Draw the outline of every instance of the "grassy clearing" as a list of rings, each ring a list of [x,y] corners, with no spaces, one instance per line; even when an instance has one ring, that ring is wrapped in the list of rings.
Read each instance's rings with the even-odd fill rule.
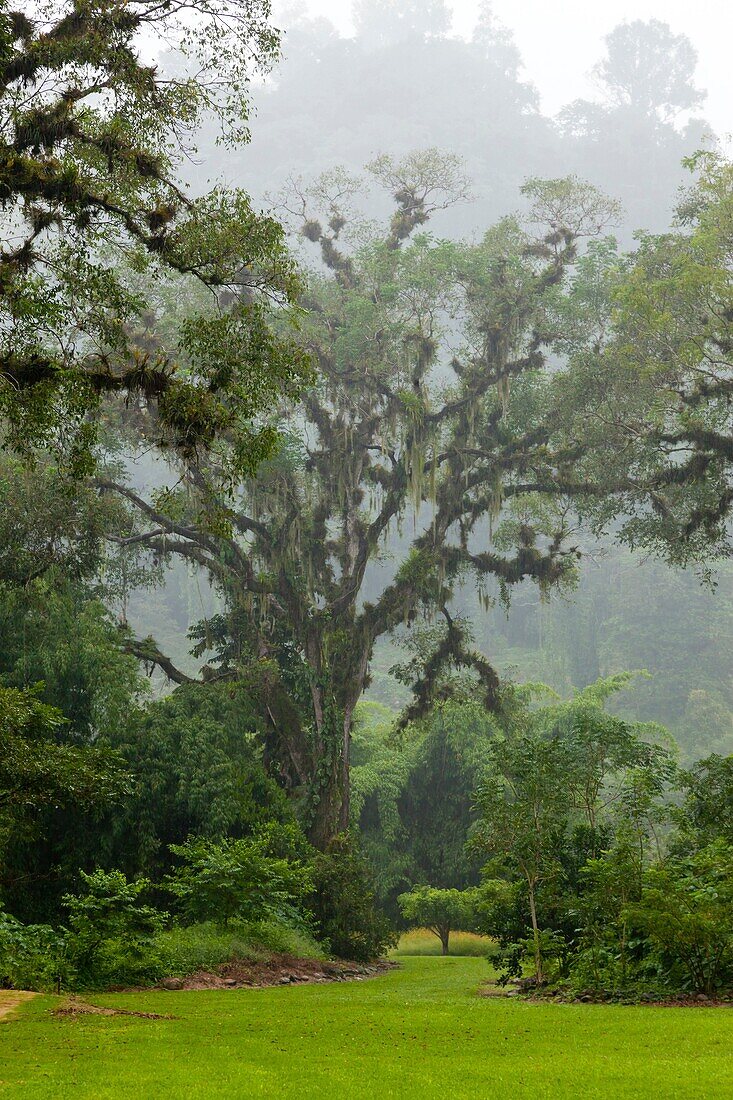
[[[441,956],[441,942],[435,934],[426,929],[414,929],[401,935],[397,948],[390,952],[391,957],[399,958],[406,956]],[[450,955],[476,957],[489,957],[495,954],[496,946],[490,938],[470,933],[455,932],[451,934],[449,944]]]
[[[488,971],[481,958],[403,958],[400,970],[368,982],[248,991],[93,995],[93,1003],[175,1015],[175,1020],[150,1020],[124,1016],[52,1017],[56,998],[37,997],[0,1025],[0,1097],[90,1100],[130,1097],[163,1100],[221,1097],[318,1097],[523,1098],[668,1098],[733,1097],[733,1010],[714,1009],[525,1004],[502,998],[479,998],[474,993]]]

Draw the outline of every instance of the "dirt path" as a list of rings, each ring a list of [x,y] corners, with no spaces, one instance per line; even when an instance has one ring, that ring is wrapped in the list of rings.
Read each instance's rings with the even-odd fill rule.
[[[0,1020],[14,1011],[24,1002],[36,996],[37,993],[26,991],[0,990]]]

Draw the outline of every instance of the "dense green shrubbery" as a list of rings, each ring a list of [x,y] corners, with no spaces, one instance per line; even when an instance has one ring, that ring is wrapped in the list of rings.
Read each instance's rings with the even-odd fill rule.
[[[226,926],[232,917],[248,922],[276,918],[296,922],[302,919],[302,904],[312,888],[309,868],[302,861],[270,855],[271,835],[259,833],[245,839],[213,841],[194,837],[182,845],[172,845],[171,849],[181,862],[166,882],[166,888],[178,898],[182,912],[189,921],[219,920]]]
[[[153,983],[167,974],[181,975],[216,966],[233,958],[260,959],[276,953],[322,958],[326,951],[314,940],[315,931],[330,951],[348,958],[367,959],[379,954],[392,940],[389,926],[376,911],[366,863],[346,839],[327,854],[314,854],[297,828],[270,822],[247,839],[216,841],[196,837],[173,849],[180,862],[165,886],[180,902],[180,923],[172,923],[169,916],[144,900],[152,891],[148,879],[129,881],[121,871],[80,873],[82,890],[63,899],[68,918],[64,926],[25,925],[0,911],[0,985],[38,989],[90,989]]]
[[[315,853],[313,861],[314,896],[310,904],[319,936],[328,944],[331,952],[337,956],[358,961],[366,961],[382,954],[386,948],[396,943],[396,936],[388,920],[376,907],[374,885],[371,870],[350,835],[344,834],[335,838],[324,853]]]
[[[66,987],[73,981],[74,975],[67,956],[67,938],[64,930],[57,930],[47,925],[26,925],[0,910],[0,987],[23,989],[50,989]]]
[[[68,914],[67,926],[53,928],[47,925],[24,925],[3,913],[0,919],[0,978],[5,985],[34,989],[65,988],[80,989],[137,984],[157,980],[165,971],[165,960],[158,946],[158,938],[168,916],[143,902],[142,896],[150,886],[146,879],[130,883],[120,871],[97,871],[91,874],[80,873],[84,888],[83,893],[65,896],[64,904]]]
[[[142,901],[151,885],[145,878],[130,883],[122,872],[98,870],[91,874],[80,873],[85,890],[77,895],[66,895],[64,904],[68,912],[68,952],[72,960],[76,987],[102,987],[114,984],[133,985],[157,979],[164,968],[164,961],[157,948],[157,938],[168,916]]]
[[[524,715],[521,728],[492,746],[485,781],[478,795],[482,816],[471,843],[488,857],[486,893],[480,927],[499,941],[507,977],[529,974],[537,984],[621,999],[698,994],[710,996],[733,991],[733,848],[729,834],[730,808],[733,803],[732,763],[713,756],[687,773],[678,773],[669,752],[650,741],[655,730],[634,727],[604,712],[603,702],[615,685],[609,680],[579,694],[574,701]],[[681,806],[675,806],[669,794],[676,787],[686,792]]]

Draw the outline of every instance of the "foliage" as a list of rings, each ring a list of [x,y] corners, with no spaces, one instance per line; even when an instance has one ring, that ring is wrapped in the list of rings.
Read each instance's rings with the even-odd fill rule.
[[[157,936],[157,947],[163,960],[167,974],[186,976],[200,970],[211,970],[219,965],[234,959],[267,960],[274,952],[299,957],[323,958],[323,950],[306,931],[274,920],[251,923],[233,921],[225,928],[216,922],[170,927]]]
[[[705,845],[714,843],[717,838],[722,838],[726,843],[733,844],[733,754],[726,757],[714,754],[696,762],[694,766],[682,775],[681,780],[685,793],[680,820],[680,848],[701,843]]]
[[[440,939],[443,955],[449,954],[449,939],[451,931],[472,931],[476,924],[476,891],[469,890],[439,889],[429,886],[414,886],[412,890],[399,896],[398,901],[404,918],[412,927],[427,927]]]
[[[293,921],[302,920],[302,907],[312,887],[309,869],[298,860],[277,857],[272,854],[272,836],[264,832],[237,841],[229,838],[217,841],[194,837],[180,845],[171,845],[171,850],[180,863],[166,881],[166,887],[178,900],[181,910],[190,921],[217,921],[226,926],[233,917],[247,922],[262,921],[275,918]]]
[[[320,940],[329,945],[330,951],[337,956],[358,961],[367,961],[380,955],[396,942],[396,937],[387,919],[377,908],[371,870],[350,835],[340,835],[331,842],[325,852],[316,852],[313,861],[314,894],[310,905]]]
[[[142,896],[151,886],[146,878],[131,882],[119,871],[97,870],[89,875],[81,871],[82,893],[65,895],[63,903],[68,913],[67,949],[75,971],[75,985],[80,988],[106,987],[112,984],[140,983],[160,976],[164,962],[156,946],[156,939],[168,915],[144,903]]]
[[[80,581],[92,577],[101,566],[105,553],[104,535],[121,521],[119,502],[109,498],[101,500],[95,491],[74,480],[62,478],[56,468],[38,455],[33,469],[4,453],[0,461],[0,585],[11,590],[32,588],[33,582],[49,572],[68,581]]]
[[[245,689],[231,684],[183,685],[166,698],[151,703],[111,736],[111,741],[122,756],[135,779],[133,791],[108,826],[112,859],[130,873],[146,873],[157,880],[170,869],[169,845],[182,843],[191,835],[217,840],[227,836],[240,838],[268,821],[289,821],[293,815],[282,790],[266,775],[262,760],[261,721]]]
[[[127,788],[127,779],[119,756],[104,749],[57,744],[57,736],[67,721],[59,711],[41,702],[34,693],[10,688],[0,688],[0,798],[3,804],[0,819],[0,850],[5,858],[8,843],[21,840],[26,843],[35,836],[44,810],[72,805],[76,807],[95,806],[119,798]]]
[[[489,858],[484,873],[489,880],[506,879],[515,888],[489,898],[481,928],[498,936],[513,970],[522,965],[530,926],[535,979],[539,985],[549,978],[543,946],[566,967],[569,952],[578,945],[578,937],[596,942],[599,925],[605,936],[618,914],[606,895],[611,879],[601,873],[621,851],[636,858],[634,875],[626,863],[616,881],[624,898],[641,876],[648,842],[658,843],[658,829],[667,814],[662,804],[668,787],[676,773],[669,751],[643,739],[659,732],[656,728],[630,724],[605,712],[606,701],[629,682],[628,674],[598,681],[564,704],[554,703],[531,711],[520,705],[513,716],[514,729],[489,744],[487,769],[476,798],[482,814],[470,840],[471,848]],[[598,893],[586,888],[591,880]],[[584,924],[576,918],[582,909]],[[603,852],[603,863],[595,863]]]
[[[147,686],[136,659],[124,649],[124,634],[103,600],[108,594],[103,587],[95,591],[69,580],[62,574],[52,571],[21,589],[0,590],[0,677],[6,685],[18,688],[40,683],[39,695],[47,703],[61,710],[67,719],[63,739],[81,746],[121,739],[138,702],[143,702]]]
[[[505,984],[512,978],[522,978],[528,970],[533,971],[535,981],[538,981],[537,960],[542,960],[538,978],[542,983],[551,984],[561,977],[567,970],[568,945],[560,932],[550,929],[533,929],[531,935],[523,937],[515,942],[504,943],[496,955],[496,962],[502,969],[498,984]]]
[[[0,988],[58,990],[62,987],[69,988],[75,979],[76,972],[68,953],[67,936],[63,930],[57,930],[47,925],[25,925],[4,911],[0,909]]]
[[[545,979],[542,950],[542,940],[537,911],[537,890],[542,885],[550,885],[560,876],[559,852],[571,805],[565,774],[566,756],[561,745],[532,731],[492,747],[491,764],[478,792],[481,819],[474,832],[472,842],[474,848],[507,864],[523,877],[527,890],[534,948],[534,964],[537,981],[541,984]]]
[[[18,918],[33,921],[55,919],[61,894],[75,888],[78,867],[89,869],[105,858],[104,821],[120,813],[131,796],[133,767],[112,747],[132,720],[145,687],[135,659],[125,652],[120,629],[100,598],[104,592],[55,565],[21,587],[17,585],[0,586],[0,684],[23,693],[32,685],[34,698],[57,716],[43,737],[39,728],[25,746],[14,762],[9,746],[5,758],[15,774],[3,776],[0,785],[7,786],[6,805],[17,823],[3,838],[3,889],[6,903]],[[35,795],[26,787],[24,810],[15,784],[34,784]],[[40,797],[41,783],[48,783],[55,796]]]
[[[482,815],[470,844],[489,857],[478,926],[499,938],[506,975],[522,975],[531,958],[534,978],[539,984],[550,982],[578,993],[625,999],[698,993],[711,996],[729,992],[733,983],[733,928],[730,923],[733,856],[726,835],[730,761],[712,755],[687,773],[677,773],[670,751],[653,742],[654,727],[630,724],[606,712],[605,703],[628,682],[628,675],[598,681],[566,703],[514,715],[519,728],[489,745],[489,769],[477,796]],[[675,782],[687,791],[681,806],[669,805],[669,790]]]
[[[576,433],[582,419],[587,462],[579,464],[590,490],[582,508],[600,529],[618,518],[621,537],[631,548],[647,547],[676,564],[727,556],[729,549],[729,518],[733,500],[731,485],[731,335],[733,291],[729,264],[733,194],[733,165],[718,153],[700,153],[687,162],[697,179],[678,204],[675,229],[662,235],[641,234],[636,252],[606,286],[603,327],[591,326],[559,384],[558,415],[564,415],[570,432]]]
[[[276,952],[306,958],[324,958],[324,951],[308,932],[273,918],[254,922],[233,921],[225,928],[217,922],[168,926],[167,915],[141,903],[140,894],[149,888],[145,879],[130,883],[119,872],[97,872],[83,878],[83,894],[66,899],[72,914],[69,926],[25,925],[0,909],[0,987],[52,991],[94,989],[130,984],[147,984],[169,974],[186,976],[202,969],[209,970],[234,959],[267,960]]]
[[[628,920],[646,936],[651,948],[652,959],[657,963],[663,980],[674,988],[689,988],[696,992],[711,995],[730,988],[733,983],[733,847],[719,839],[684,859],[670,859],[646,869],[640,898],[629,906]]]
[[[219,433],[237,428],[242,433],[233,468],[251,468],[273,445],[272,429],[256,425],[257,418],[279,395],[293,391],[306,372],[304,360],[290,340],[274,335],[269,302],[291,302],[299,285],[277,221],[255,212],[245,192],[217,186],[195,197],[185,192],[180,177],[181,155],[204,115],[214,111],[231,140],[246,138],[246,87],[253,74],[266,72],[277,54],[277,35],[270,26],[268,0],[196,0],[192,20],[176,5],[161,7],[150,0],[132,6],[124,0],[80,4],[55,0],[31,17],[4,4],[0,16],[0,83],[4,118],[0,151],[4,225],[0,288],[0,401],[4,444],[27,456],[38,445],[57,450],[75,476],[90,469],[96,426],[90,418],[106,394],[119,394],[155,409],[153,441],[187,452],[211,445]],[[160,287],[168,285],[171,296],[190,300],[201,287],[211,302],[176,323],[157,311]],[[174,41],[180,50],[177,73],[165,73],[143,61],[142,52]]]
[[[443,888],[463,888],[478,881],[475,865],[465,851],[466,836],[476,816],[472,795],[478,785],[488,742],[498,729],[498,718],[488,714],[479,702],[456,698],[441,703],[422,719],[409,725],[399,737],[394,734],[394,715],[373,704],[361,704],[357,715],[352,772],[352,825],[359,830],[362,846],[374,866],[380,902],[391,917],[399,918],[396,896],[415,882],[427,881]],[[378,710],[373,718],[369,708]]]

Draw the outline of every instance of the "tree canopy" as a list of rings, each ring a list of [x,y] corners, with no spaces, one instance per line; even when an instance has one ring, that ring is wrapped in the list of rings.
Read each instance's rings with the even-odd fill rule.
[[[550,378],[544,370],[554,337],[549,317],[583,238],[600,232],[615,208],[592,188],[572,180],[528,183],[538,229],[507,218],[473,246],[436,241],[421,231],[433,212],[465,194],[465,184],[457,162],[430,151],[398,163],[386,156],[373,163],[371,173],[394,197],[395,211],[386,227],[361,241],[362,230],[350,215],[356,184],[337,172],[304,191],[297,186],[285,201],[305,240],[317,245],[321,267],[314,269],[304,303],[310,312],[303,324],[303,343],[319,367],[319,381],[281,424],[291,442],[246,485],[233,508],[216,498],[208,469],[191,461],[182,467],[180,490],[153,503],[114,479],[99,478],[99,488],[125,499],[145,524],[127,540],[163,554],[179,554],[208,571],[228,601],[226,615],[201,629],[201,652],[218,649],[219,675],[235,675],[243,663],[270,661],[265,692],[271,725],[272,751],[289,785],[303,790],[312,807],[314,836],[326,838],[349,824],[348,775],[353,711],[368,680],[374,641],[424,612],[441,614],[445,625],[415,682],[415,715],[427,707],[438,689],[442,671],[454,663],[473,671],[490,708],[496,701],[498,679],[490,664],[468,645],[462,625],[448,610],[456,582],[472,575],[480,586],[494,577],[505,591],[528,576],[546,589],[569,579],[576,559],[568,507],[540,504],[535,488],[572,463],[578,447],[555,449],[549,404],[542,398]],[[397,570],[374,570],[387,541],[410,524],[413,534]]]
[[[676,564],[730,554],[729,519],[733,505],[733,446],[730,397],[733,387],[731,368],[733,289],[729,264],[733,166],[718,154],[701,154],[689,162],[697,177],[678,206],[676,226],[666,235],[641,235],[637,251],[624,259],[609,253],[595,269],[581,270],[577,286],[588,320],[594,318],[572,356],[562,407],[579,415],[569,430],[583,433],[595,493],[603,499],[598,512],[606,523],[611,515],[622,518],[623,536],[631,546],[649,546]]]
[[[92,3],[60,0],[42,5],[34,15],[0,8],[0,94],[3,106],[0,152],[3,240],[0,252],[0,409],[4,444],[26,455],[35,445],[55,449],[74,470],[88,469],[96,425],[91,417],[105,394],[117,394],[155,409],[152,440],[186,452],[210,445],[219,433],[236,428],[239,434],[236,468],[251,467],[272,443],[272,432],[256,421],[276,397],[295,388],[306,367],[290,338],[275,335],[268,318],[275,303],[286,305],[296,293],[297,279],[278,222],[254,209],[246,192],[216,184],[200,195],[188,194],[177,173],[204,112],[219,117],[227,140],[246,139],[248,84],[277,58],[278,39],[269,22],[269,0],[209,0],[161,5],[149,0]],[[143,51],[172,40],[186,60],[174,75],[144,61]],[[152,292],[163,284],[192,304],[185,317],[171,318]]]

